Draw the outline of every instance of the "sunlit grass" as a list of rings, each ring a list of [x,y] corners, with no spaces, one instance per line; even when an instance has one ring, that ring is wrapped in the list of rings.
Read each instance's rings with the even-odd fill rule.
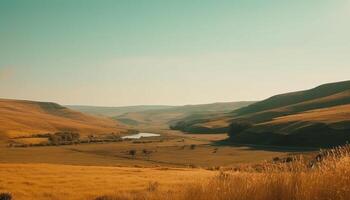
[[[50,200],[57,199],[111,200],[115,199],[136,200],[156,200],[160,199],[181,200],[260,200],[330,200],[345,200],[350,199],[350,145],[323,152],[313,159],[296,156],[291,162],[265,162],[258,165],[251,165],[247,164],[236,168],[218,168],[217,171],[213,170],[182,168],[169,168],[161,167],[155,168],[97,167],[39,164],[0,164],[0,192],[11,193],[16,200],[46,199]]]
[[[204,200],[278,200],[315,200],[313,199],[324,200],[328,199],[343,200],[350,199],[350,159],[349,157],[350,149],[349,145],[344,147],[333,149],[334,150],[321,153],[317,160],[307,161],[299,157],[296,161],[289,163],[277,163],[279,164],[268,163],[264,164],[259,170],[252,171],[252,169],[233,172],[228,171],[226,172],[221,171],[218,175],[205,181],[190,185],[184,185],[174,190],[177,192],[159,191],[117,195],[109,197],[105,197],[106,200],[119,199],[164,199],[183,200],[187,199]]]

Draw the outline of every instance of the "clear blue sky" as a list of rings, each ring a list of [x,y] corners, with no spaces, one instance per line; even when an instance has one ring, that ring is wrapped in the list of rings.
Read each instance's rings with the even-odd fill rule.
[[[258,100],[279,93],[309,88],[323,83],[350,79],[350,0],[344,0],[176,0],[22,0],[0,0],[0,97],[58,102],[64,104],[104,105],[109,106],[144,104],[191,104],[223,101]]]

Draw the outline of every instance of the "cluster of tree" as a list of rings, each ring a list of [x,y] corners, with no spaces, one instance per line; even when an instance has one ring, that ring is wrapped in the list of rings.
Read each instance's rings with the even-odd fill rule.
[[[252,123],[245,121],[235,121],[230,124],[228,132],[231,139],[235,137],[235,136],[248,129],[252,127],[253,125]]]
[[[50,134],[48,138],[50,143],[56,145],[68,143],[78,142],[80,138],[80,134],[79,133],[71,132],[58,132],[54,134]]]

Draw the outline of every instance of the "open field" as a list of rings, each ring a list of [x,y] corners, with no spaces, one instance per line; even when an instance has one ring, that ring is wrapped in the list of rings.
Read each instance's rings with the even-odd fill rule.
[[[161,189],[167,190],[177,186],[177,185],[194,183],[212,177],[215,173],[207,170],[197,169],[161,168],[139,168],[115,167],[77,166],[63,165],[41,164],[0,164],[0,192],[11,192],[16,200],[56,200],[92,199],[96,196],[103,195],[112,195],[121,192],[144,191],[151,189],[159,184]]]
[[[144,199],[156,200],[161,199],[184,200],[190,199],[203,200],[276,200],[280,199],[287,200],[324,200],[328,199],[337,200],[345,200],[350,198],[350,171],[349,146],[336,149],[329,152],[320,154],[322,156],[314,160],[306,160],[301,157],[289,163],[264,163],[258,168],[245,168],[240,171],[221,171],[216,177],[191,185],[184,185],[179,188],[175,188],[176,192],[170,192],[162,190],[158,190],[151,192],[120,194],[109,196],[102,196],[104,200],[127,199],[139,200]]]
[[[300,200],[323,199],[345,200],[349,198],[350,170],[349,147],[345,147],[322,155],[321,160],[307,160],[301,159],[288,163],[261,163],[259,168],[247,166],[236,171],[213,171],[201,169],[154,167],[143,168],[127,167],[114,167],[80,166],[44,164],[0,164],[0,192],[10,192],[14,198],[20,200],[43,199],[53,200],[57,199],[78,200],[83,199],[87,200],[100,199],[108,200],[121,199],[152,199],[156,200],[162,199],[185,200],[189,199],[208,200],[224,200],[228,199],[237,200],[251,199],[256,200],[284,199],[289,200],[296,199]]]

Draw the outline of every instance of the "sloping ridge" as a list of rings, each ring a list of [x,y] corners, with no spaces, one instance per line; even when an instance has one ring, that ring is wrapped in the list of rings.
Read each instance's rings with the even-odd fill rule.
[[[242,132],[238,133],[231,132],[231,139],[236,142],[245,143],[271,145],[310,146],[325,146],[342,144],[350,140],[350,81],[343,81],[334,83],[325,84],[309,90],[295,92],[277,95],[257,103],[233,111],[229,114],[223,116],[208,118],[194,118],[178,122],[180,129],[192,133],[200,133],[203,129],[208,133],[212,133],[229,131],[229,125],[232,123],[242,123],[242,121],[252,124],[252,127]]]
[[[296,104],[325,97],[333,95],[350,89],[350,81],[341,81],[343,82],[338,82],[325,84],[309,90],[295,92],[277,95],[262,101],[234,111],[238,115],[243,115],[260,112],[265,110],[269,110],[290,105]]]
[[[350,140],[350,81],[340,82],[322,85],[313,89],[304,91],[279,95],[270,98],[242,109],[234,111],[235,117],[232,122],[242,120],[252,123],[253,127],[237,134],[231,133],[233,141],[244,143],[265,144],[297,146],[331,146],[343,144]]]
[[[26,136],[34,134],[63,131],[71,131],[78,132],[82,134],[96,134],[119,133],[125,131],[125,128],[118,124],[113,120],[106,118],[92,116],[81,113],[67,108],[55,103],[20,100],[0,99],[0,135],[3,137],[11,137]]]

